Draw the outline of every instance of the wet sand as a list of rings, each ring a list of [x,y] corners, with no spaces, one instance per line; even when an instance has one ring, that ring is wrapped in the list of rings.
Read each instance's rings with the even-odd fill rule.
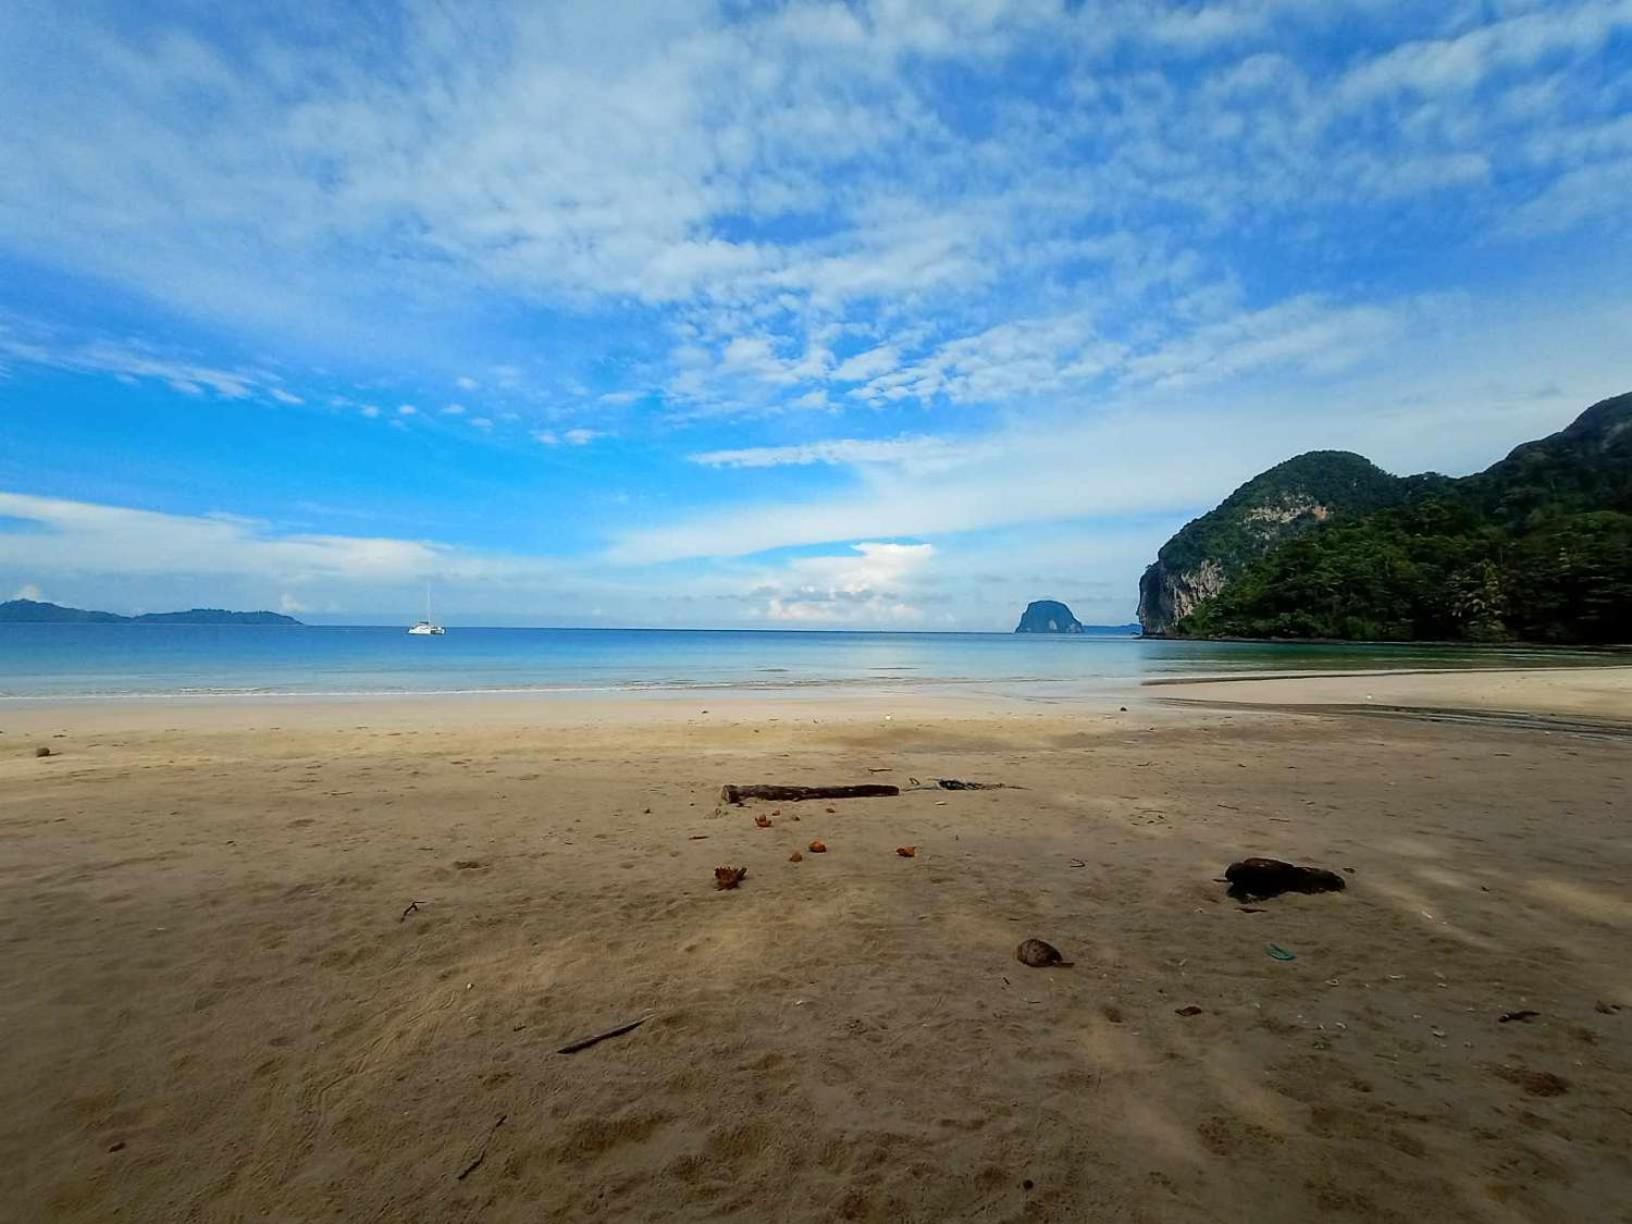
[[[1116,704],[1033,704],[965,695],[581,703],[510,701],[18,705],[0,709],[0,1023],[5,1033],[0,1191],[18,1219],[833,1220],[1626,1220],[1632,1195],[1630,746],[1610,733],[1351,716],[1354,679],[1185,686],[1184,696],[1298,709],[1173,706],[1174,685]],[[1611,721],[1632,706],[1632,671],[1485,676],[1358,678],[1376,702]],[[721,809],[722,782],[897,782],[940,777],[1006,782],[1014,788]],[[1345,871],[1346,892],[1238,904],[1215,878],[1246,854],[1271,854]],[[1075,967],[1034,971],[1013,958],[1028,935],[1058,944]],[[560,1045],[649,1013],[642,1027],[573,1055]],[[749,867],[738,891],[712,889],[720,864]],[[817,837],[830,851],[787,859]]]

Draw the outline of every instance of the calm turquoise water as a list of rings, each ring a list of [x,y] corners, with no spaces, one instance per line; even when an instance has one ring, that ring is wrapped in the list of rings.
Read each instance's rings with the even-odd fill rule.
[[[1602,654],[1516,649],[1162,642],[1106,633],[1058,638],[1008,634],[956,634],[450,628],[441,638],[413,638],[397,627],[248,627],[165,625],[0,625],[0,698],[218,694],[360,694],[926,685],[957,683],[1037,687],[1038,693],[1123,690],[1145,679],[1248,671],[1575,664],[1607,661]]]

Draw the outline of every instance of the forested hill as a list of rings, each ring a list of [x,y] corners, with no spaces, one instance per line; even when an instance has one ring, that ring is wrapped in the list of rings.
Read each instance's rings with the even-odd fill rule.
[[[1376,509],[1338,512],[1273,542],[1165,627],[1176,635],[1401,640],[1531,641],[1565,643],[1632,643],[1632,393],[1595,404],[1562,432],[1522,445],[1486,471],[1466,478],[1416,477],[1397,482]],[[1161,554],[1181,543],[1183,531]]]
[[[1404,502],[1415,483],[1437,478],[1420,477],[1407,480],[1388,474],[1360,455],[1338,451],[1315,451],[1294,457],[1262,473],[1240,487],[1213,510],[1190,523],[1165,544],[1140,582],[1139,619],[1145,633],[1166,632],[1203,602],[1216,595],[1274,546],[1333,518],[1367,513]]]

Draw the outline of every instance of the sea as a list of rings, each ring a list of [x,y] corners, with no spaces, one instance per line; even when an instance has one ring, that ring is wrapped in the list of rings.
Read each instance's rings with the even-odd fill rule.
[[[0,701],[215,696],[377,696],[411,694],[672,692],[690,690],[775,690],[908,689],[960,685],[1045,697],[1128,691],[1147,680],[1268,672],[1337,672],[1361,669],[1533,667],[1632,661],[1598,652],[1535,648],[1167,641],[1138,638],[1121,629],[1066,636],[960,633],[450,627],[442,637],[412,637],[399,627],[76,624],[0,624]]]

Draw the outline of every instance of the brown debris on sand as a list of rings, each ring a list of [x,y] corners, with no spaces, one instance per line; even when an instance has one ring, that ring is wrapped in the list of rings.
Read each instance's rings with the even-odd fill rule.
[[[1344,890],[1347,884],[1341,876],[1329,870],[1298,865],[1276,859],[1253,857],[1232,864],[1226,869],[1225,878],[1230,884],[1228,895],[1239,900],[1256,900],[1272,898],[1287,892],[1310,894]]]
[[[747,873],[747,867],[720,866],[715,868],[715,887],[719,890],[729,890],[736,889]]]
[[[808,848],[811,853],[824,853],[828,850],[824,841],[818,839],[813,841],[809,844]]]
[[[1016,959],[1030,967],[1070,967],[1074,962],[1064,960],[1059,950],[1052,945],[1040,939],[1028,938],[1019,945],[1016,951]]]
[[[810,799],[830,799],[898,796],[901,788],[893,785],[873,784],[826,786],[740,785],[727,784],[721,789],[721,803],[741,804],[748,799],[760,799],[774,801],[800,801]]]
[[[900,856],[906,858],[911,858],[915,857],[916,851],[916,846],[902,846],[896,848],[896,853]]]
[[[1501,1066],[1494,1069],[1497,1076],[1519,1087],[1531,1095],[1546,1097],[1561,1095],[1568,1092],[1570,1086],[1567,1080],[1551,1072],[1530,1070],[1518,1067]]]
[[[795,863],[801,862],[803,859],[803,855],[800,851],[796,850],[790,854],[788,861]]]
[[[35,749],[34,754],[36,758],[45,758],[53,755],[53,750],[47,746],[40,746]]]
[[[754,818],[754,822],[757,827],[764,828],[771,827],[772,823],[771,818],[761,814],[756,814]]]

